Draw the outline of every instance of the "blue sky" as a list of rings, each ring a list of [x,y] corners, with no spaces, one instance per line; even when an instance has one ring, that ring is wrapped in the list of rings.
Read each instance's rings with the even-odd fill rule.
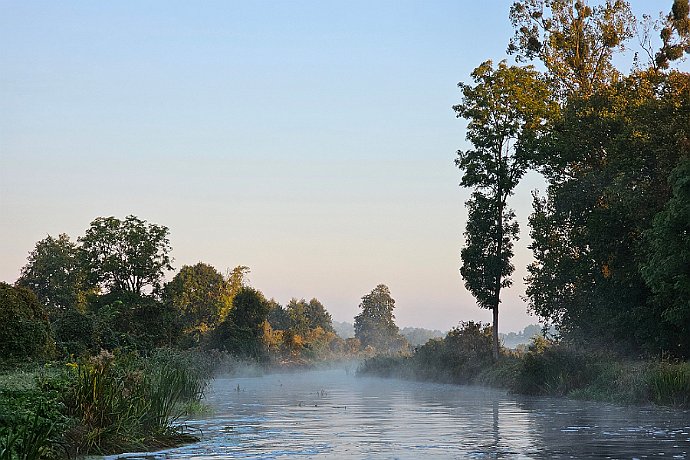
[[[203,260],[222,271],[240,264],[250,266],[252,284],[283,304],[293,297],[319,298],[338,321],[353,321],[361,297],[380,283],[388,284],[395,300],[398,325],[447,329],[466,319],[490,321],[490,312],[477,309],[458,272],[468,192],[459,188],[460,172],[452,165],[456,149],[465,147],[463,121],[455,118],[451,106],[459,101],[458,81],[468,81],[471,70],[486,59],[502,60],[511,31],[507,15],[511,1],[364,1],[68,2],[0,1],[0,209],[0,280],[14,282],[37,240],[64,232],[76,240],[96,216],[134,216],[169,227],[176,268]],[[530,259],[525,222],[530,208],[530,189],[543,186],[537,176],[527,176],[513,200],[525,235],[516,247],[515,286],[503,298],[501,331],[518,330],[532,322],[522,301],[524,268]],[[636,13],[667,10],[672,2],[657,0],[633,4]]]

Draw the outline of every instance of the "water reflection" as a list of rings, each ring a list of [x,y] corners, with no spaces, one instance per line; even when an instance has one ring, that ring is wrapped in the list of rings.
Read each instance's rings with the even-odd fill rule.
[[[638,458],[662,455],[674,458],[686,458],[690,449],[690,413],[665,409],[629,408],[557,399],[514,397],[499,391],[479,388],[370,378],[355,378],[342,370],[269,375],[264,377],[215,379],[205,401],[215,409],[214,414],[202,420],[190,420],[188,425],[200,431],[202,441],[196,444],[151,454],[127,454],[123,458],[183,459],[256,458],[363,458],[382,459],[455,458]]]

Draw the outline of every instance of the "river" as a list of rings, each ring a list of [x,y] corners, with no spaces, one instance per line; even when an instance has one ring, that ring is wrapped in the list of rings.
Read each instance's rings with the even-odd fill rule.
[[[343,369],[322,371],[307,371],[251,377],[215,378],[207,391],[205,403],[214,409],[212,414],[187,421],[189,428],[201,438],[201,442],[155,453],[142,454],[132,453],[107,458],[148,459],[325,459],[352,458],[356,459],[551,458],[688,458],[690,451],[690,412],[656,407],[627,407],[554,398],[538,398],[509,395],[504,391],[476,387],[438,384],[354,376]]]

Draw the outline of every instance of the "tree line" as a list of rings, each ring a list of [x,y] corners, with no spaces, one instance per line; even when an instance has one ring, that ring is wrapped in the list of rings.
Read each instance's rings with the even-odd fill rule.
[[[361,312],[355,319],[355,338],[342,339],[335,333],[330,313],[318,299],[291,299],[284,307],[248,284],[249,268],[241,264],[223,274],[207,263],[186,264],[166,283],[165,274],[173,270],[168,228],[130,215],[123,219],[98,216],[75,242],[68,235],[50,236],[36,243],[14,286],[0,283],[0,346],[4,360],[43,359],[58,356],[80,356],[98,353],[102,350],[128,349],[146,353],[160,347],[217,349],[227,351],[239,357],[263,361],[283,361],[294,362],[400,351],[409,346],[394,323],[394,302],[386,285],[380,285],[362,298]]]
[[[516,216],[507,201],[527,171],[541,172],[548,184],[545,192],[534,191],[529,226],[534,260],[528,267],[526,296],[530,310],[557,328],[563,339],[604,344],[632,354],[668,355],[686,360],[690,355],[690,130],[690,74],[672,69],[672,64],[690,53],[690,21],[688,0],[673,0],[670,12],[655,20],[646,15],[640,20],[633,16],[627,1],[607,0],[593,7],[580,0],[516,0],[509,11],[515,33],[507,49],[519,64],[533,60],[541,62],[544,72],[529,65],[484,62],[473,71],[471,84],[459,83],[463,99],[454,108],[458,117],[467,120],[468,149],[459,151],[455,162],[462,172],[461,186],[472,188],[460,273],[479,306],[493,310],[493,356],[498,357],[498,315],[501,290],[511,285],[513,245],[519,234]],[[613,63],[636,37],[641,47],[628,74],[620,71]]]

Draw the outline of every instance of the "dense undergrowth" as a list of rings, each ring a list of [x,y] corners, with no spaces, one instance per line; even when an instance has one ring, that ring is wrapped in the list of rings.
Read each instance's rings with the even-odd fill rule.
[[[680,407],[690,407],[690,363],[658,359],[631,359],[609,350],[604,351],[572,344],[565,341],[557,342],[537,336],[526,350],[516,351],[503,349],[499,360],[494,360],[491,353],[491,327],[469,322],[451,330],[445,338],[431,340],[408,356],[379,356],[366,360],[358,371],[363,374],[460,384],[478,384],[503,388],[518,394],[564,396],[575,398],[630,404],[650,403]]]
[[[9,370],[0,375],[0,460],[61,459],[86,454],[106,454],[135,449],[142,450],[167,447],[195,440],[183,424],[183,418],[200,399],[219,357],[161,350],[145,358],[134,354],[103,352],[96,356],[76,362]]]

